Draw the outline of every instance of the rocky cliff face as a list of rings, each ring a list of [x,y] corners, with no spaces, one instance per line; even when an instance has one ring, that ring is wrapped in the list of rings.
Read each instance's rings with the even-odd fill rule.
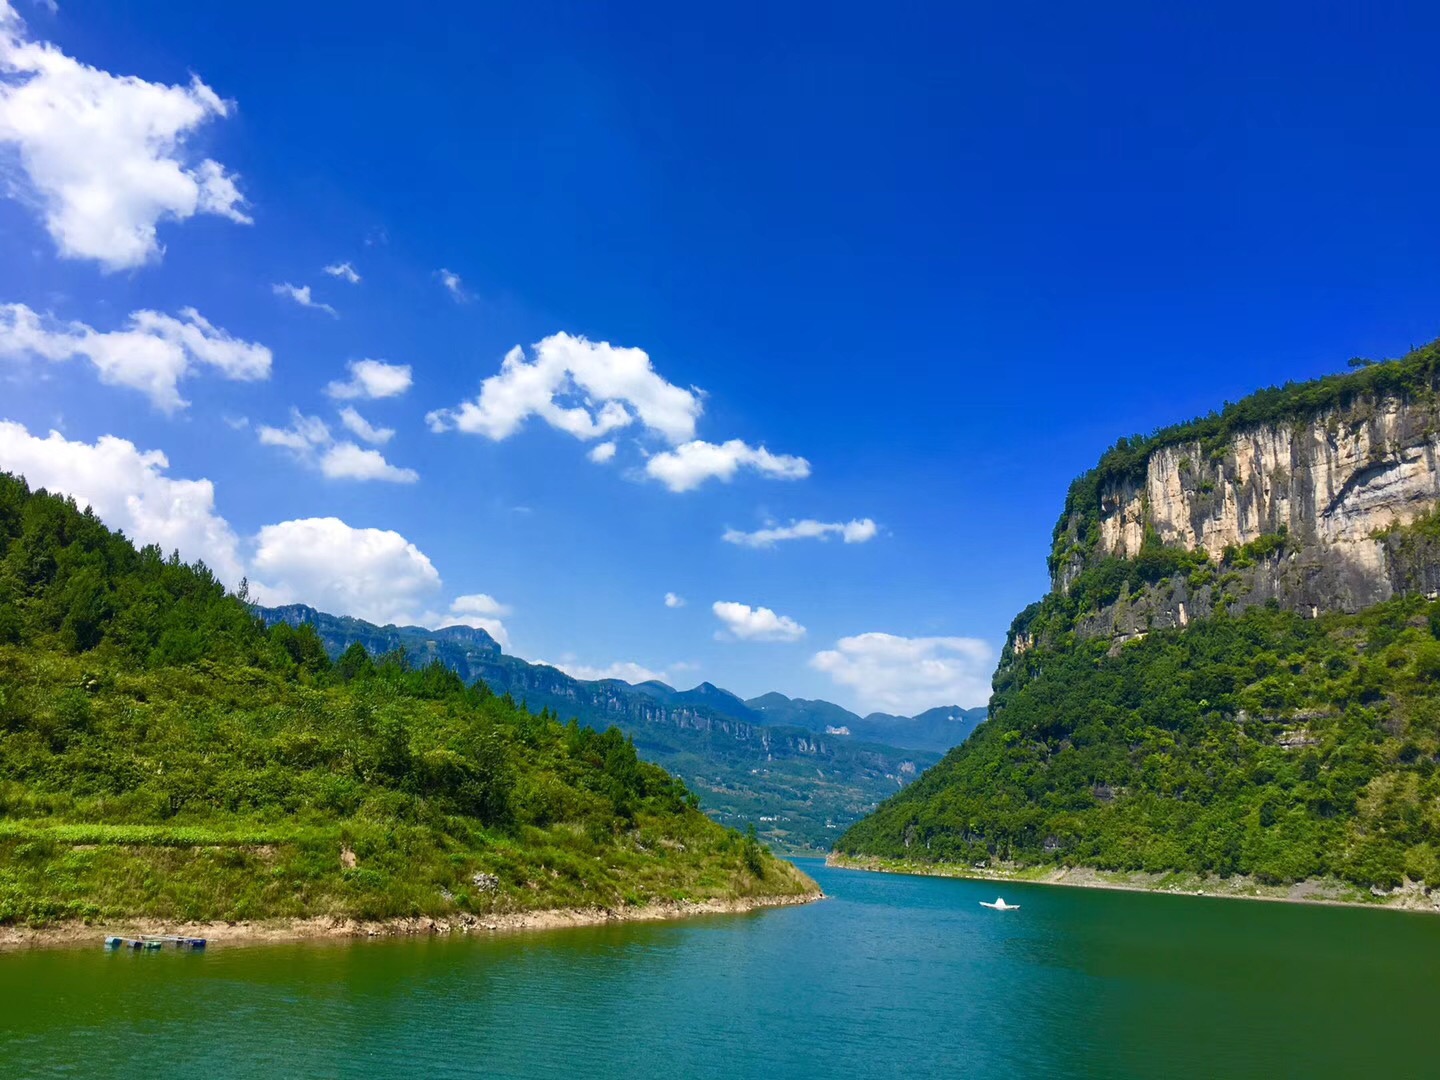
[[[1097,507],[1073,507],[1058,531],[1057,557],[1052,564],[1054,591],[1067,594],[1081,574],[1111,558],[1136,559],[1148,545],[1206,553],[1214,571],[1180,574],[1138,589],[1124,588],[1117,600],[1078,617],[1075,629],[1084,636],[1128,636],[1209,616],[1222,604],[1232,611],[1269,601],[1309,615],[1328,610],[1355,611],[1400,594],[1440,590],[1440,554],[1435,543],[1407,528],[1440,505],[1440,411],[1432,388],[1430,394],[1366,396],[1307,418],[1261,425],[1232,433],[1217,443],[1187,438],[1153,449],[1138,472],[1101,483]]]

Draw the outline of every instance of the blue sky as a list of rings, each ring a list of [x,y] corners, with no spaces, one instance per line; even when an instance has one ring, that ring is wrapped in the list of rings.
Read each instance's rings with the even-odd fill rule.
[[[1338,370],[1349,356],[1393,356],[1440,334],[1434,5],[1213,4],[1188,13],[1155,5],[730,5],[457,5],[450,11],[363,4],[196,4],[3,1],[0,246],[0,464],[86,499],[113,524],[249,577],[264,594],[377,618],[464,619],[497,629],[516,653],[579,671],[658,672],[679,686],[707,679],[748,696],[772,689],[890,711],[981,702],[1009,619],[1046,589],[1044,558],[1066,484],[1116,438],[1207,411],[1258,386]],[[344,427],[345,407],[394,435],[376,444]],[[816,522],[766,547],[722,537]],[[344,399],[325,392],[362,359],[373,365]],[[325,272],[346,263],[359,282]]]

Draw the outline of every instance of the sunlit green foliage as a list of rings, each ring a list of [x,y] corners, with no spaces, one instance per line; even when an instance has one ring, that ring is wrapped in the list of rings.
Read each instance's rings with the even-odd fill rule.
[[[401,652],[377,658],[354,648],[332,664],[313,628],[264,627],[204,569],[131,544],[61,498],[29,493],[20,480],[0,473],[0,922],[141,915],[191,919],[318,915],[381,917],[804,891],[804,878],[753,843],[703,817],[683,783],[637,757],[633,744],[616,729],[600,732],[531,712],[436,663],[415,670]]]
[[[1087,865],[1105,869],[1251,874],[1268,883],[1328,876],[1363,885],[1394,887],[1406,877],[1440,886],[1440,654],[1440,605],[1414,598],[1389,602],[1358,615],[1330,615],[1314,620],[1264,607],[1195,624],[1185,631],[1157,631],[1110,654],[1110,641],[1069,641],[1063,650],[1026,652],[998,674],[991,718],[959,749],[840,838],[837,851],[925,861]]]

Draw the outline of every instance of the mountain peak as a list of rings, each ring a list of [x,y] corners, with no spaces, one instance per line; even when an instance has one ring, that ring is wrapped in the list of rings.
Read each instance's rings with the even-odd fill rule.
[[[498,652],[501,648],[498,642],[484,629],[462,624],[457,624],[438,629],[431,632],[436,639],[475,645]]]

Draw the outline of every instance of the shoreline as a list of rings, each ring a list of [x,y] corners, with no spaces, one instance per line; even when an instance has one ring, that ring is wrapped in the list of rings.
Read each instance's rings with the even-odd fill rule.
[[[1388,894],[1379,894],[1337,881],[1309,880],[1287,885],[1268,886],[1238,874],[1228,879],[1181,872],[1105,871],[1087,867],[1028,868],[1015,870],[962,867],[951,864],[921,864],[871,857],[847,857],[831,853],[826,859],[827,867],[858,871],[1077,888],[1101,889],[1168,895],[1359,908],[1440,915],[1440,890],[1426,891],[1420,883],[1410,882]]]
[[[825,894],[818,889],[802,894],[655,903],[631,907],[556,908],[475,915],[401,917],[382,920],[363,920],[328,916],[235,922],[192,922],[147,918],[87,923],[67,922],[45,927],[0,926],[0,952],[23,949],[94,946],[110,935],[129,936],[170,935],[205,938],[208,946],[236,946],[303,941],[331,941],[464,934],[496,934],[544,931],[628,923],[674,921],[700,916],[743,914],[767,908],[797,906],[825,899]]]

